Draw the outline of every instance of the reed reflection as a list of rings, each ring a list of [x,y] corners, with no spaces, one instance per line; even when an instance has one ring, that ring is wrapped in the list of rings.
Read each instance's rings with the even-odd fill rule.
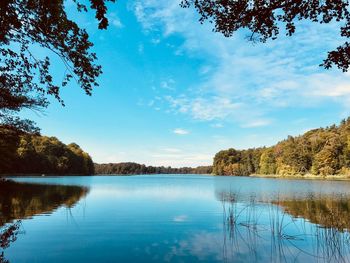
[[[321,195],[313,195],[306,199],[298,197],[281,197],[258,199],[252,192],[249,199],[245,194],[244,199],[238,192],[224,191],[216,191],[216,198],[221,201],[223,209],[223,257],[225,262],[233,262],[237,259],[237,255],[243,256],[247,262],[321,262],[350,262],[350,236],[349,232],[350,204],[350,198],[344,195],[334,195],[325,197]]]

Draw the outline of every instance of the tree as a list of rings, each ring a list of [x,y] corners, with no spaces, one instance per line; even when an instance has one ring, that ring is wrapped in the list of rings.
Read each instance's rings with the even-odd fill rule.
[[[296,137],[288,136],[288,138],[268,148],[257,148],[245,150],[239,150],[229,149],[218,152],[215,156],[213,166],[213,173],[221,175],[250,175],[255,173],[266,174],[274,174],[280,176],[303,175],[311,173],[318,176],[331,175],[335,175],[350,176],[350,117],[346,120],[343,120],[339,126],[333,125],[329,127],[310,130],[304,134]]]
[[[13,170],[16,162],[17,160],[17,152],[16,152],[20,142],[20,139],[18,131],[9,127],[5,127],[1,128],[0,126],[0,174],[2,174],[6,172],[6,171]]]
[[[327,175],[332,175],[338,172],[339,169],[341,168],[339,164],[339,157],[341,156],[342,144],[337,135],[333,135],[333,136],[329,138],[326,144],[322,150],[318,153],[316,155],[313,162],[312,171],[314,174]]]
[[[0,126],[0,174],[14,174],[18,173],[27,174],[79,174],[90,175],[94,174],[94,166],[91,158],[88,153],[84,152],[78,145],[74,143],[66,145],[54,137],[41,136],[37,134],[28,133],[12,128]]]
[[[269,149],[264,150],[260,158],[260,168],[259,172],[262,174],[266,174],[268,175],[275,174],[276,172],[276,162],[273,150],[272,148],[267,148]]]
[[[97,77],[102,73],[101,66],[96,64],[96,54],[89,51],[93,44],[89,40],[88,33],[67,17],[63,0],[0,0],[0,123],[13,125],[26,130],[32,130],[33,124],[13,116],[23,108],[38,110],[48,106],[47,95],[53,95],[63,106],[64,103],[60,96],[60,87],[64,87],[73,78],[87,94],[91,95],[93,87],[98,86]],[[50,71],[50,57],[40,58],[31,51],[35,45],[50,51],[61,59],[66,69],[62,74],[62,82],[56,82]],[[106,17],[106,2],[115,2],[115,0],[89,0],[91,9],[95,10],[99,29],[107,29],[108,21]],[[77,0],[73,0],[76,4],[78,11],[87,11],[88,7]]]
[[[232,36],[234,32],[242,28],[251,31],[250,40],[264,42],[268,39],[276,39],[279,34],[282,27],[284,26],[286,31],[286,35],[290,36],[294,34],[296,30],[296,21],[303,20],[324,24],[335,21],[343,26],[339,26],[340,36],[350,38],[350,21],[349,2],[346,0],[329,0],[325,1],[313,0],[183,0],[181,4],[184,7],[194,6],[200,15],[200,22],[202,23],[207,20],[214,24],[214,31],[221,32],[224,36],[228,37]],[[321,65],[327,69],[331,68],[334,65],[345,72],[350,68],[350,42],[346,42],[335,50],[329,52],[327,57]]]

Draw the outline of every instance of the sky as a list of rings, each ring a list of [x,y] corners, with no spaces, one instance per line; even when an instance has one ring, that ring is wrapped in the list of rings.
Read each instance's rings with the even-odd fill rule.
[[[88,152],[96,163],[123,162],[131,161],[149,165],[181,167],[186,166],[211,165],[214,156],[218,151],[229,148],[242,149],[272,145],[290,135],[297,136],[308,130],[337,123],[350,115],[350,74],[336,69],[326,70],[319,66],[326,57],[328,51],[333,50],[345,41],[339,37],[338,24],[321,25],[308,22],[298,22],[296,33],[293,37],[284,36],[283,29],[278,40],[271,40],[266,43],[253,43],[246,40],[248,32],[240,30],[229,39],[212,31],[212,25],[199,23],[197,14],[193,8],[182,9],[177,0],[150,0],[134,1],[121,0],[109,5],[108,14],[110,25],[107,30],[98,30],[94,12],[78,13],[72,1],[65,3],[69,16],[88,32],[94,45],[92,51],[97,54],[98,62],[103,68],[103,73],[99,79],[100,86],[95,88],[91,97],[84,94],[83,90],[74,82],[63,88],[61,94],[67,106],[63,107],[52,97],[50,106],[42,112],[23,111],[20,116],[33,119],[41,129],[42,135],[55,136],[65,143],[75,142]],[[58,79],[62,79],[64,68],[57,58],[38,48],[37,53],[48,55],[53,58],[52,73]]]

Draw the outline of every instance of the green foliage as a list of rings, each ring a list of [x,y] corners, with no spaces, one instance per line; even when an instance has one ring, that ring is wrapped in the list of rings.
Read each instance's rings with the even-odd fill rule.
[[[45,0],[0,0],[0,123],[22,126],[25,121],[13,116],[23,108],[38,110],[47,107],[49,102],[47,96],[52,95],[63,104],[60,94],[60,88],[66,86],[73,78],[89,96],[94,87],[98,86],[97,79],[102,72],[101,66],[96,64],[97,56],[91,50],[92,44],[86,31],[73,21],[68,18],[65,5],[66,1],[62,0],[49,1]],[[99,29],[106,29],[108,25],[106,4],[116,0],[91,0],[87,1],[73,0],[77,7],[78,11],[88,11],[86,4],[95,11]],[[37,55],[35,51],[39,46],[50,54],[59,58],[65,68],[60,76],[55,80],[51,72],[51,62],[49,56],[44,57]]]
[[[251,149],[240,151],[231,148],[227,150],[218,152],[214,158],[213,173],[223,175],[249,175],[257,172],[259,166],[259,162],[261,153],[261,149]]]
[[[90,156],[85,152],[76,144],[65,145],[56,138],[52,137],[40,136],[39,134],[25,133],[15,129],[2,126],[0,126],[0,174],[81,174],[88,175],[94,173],[94,167]]]
[[[228,1],[206,0],[181,0],[182,7],[188,7],[192,6],[196,9],[200,16],[199,21],[202,23],[208,21],[214,25],[214,31],[222,33],[225,37],[230,37],[237,31],[241,29],[245,29],[250,31],[248,39],[255,42],[265,42],[269,39],[275,40],[282,31],[288,36],[292,36],[296,31],[296,27],[301,25],[298,21],[303,20],[323,24],[332,23],[341,37],[350,38],[350,6],[349,1],[341,0],[324,1],[296,0],[273,1],[269,0],[247,0],[243,1],[235,0]],[[335,66],[345,72],[349,70],[350,64],[350,43],[344,40],[344,44],[338,46],[335,50],[328,52],[327,58],[323,61],[322,66],[327,69]]]
[[[276,164],[276,159],[272,148],[267,148],[269,149],[264,150],[262,154],[261,154],[259,166],[260,167],[260,171],[258,171],[262,174],[275,174],[277,165]]]
[[[342,175],[350,175],[350,118],[343,120],[339,126],[334,126],[312,130],[300,136],[294,137],[290,136],[285,140],[269,148],[260,148],[244,150],[239,151],[234,149],[230,149],[219,152],[215,155],[213,169],[214,174],[225,175],[278,174],[276,175],[285,176],[312,174],[321,176],[341,174]]]
[[[130,162],[126,162],[122,163],[118,163],[100,164],[95,164],[95,174],[119,174],[123,175],[136,174],[212,174],[212,166],[200,166],[195,168],[187,167],[177,168],[167,167],[161,166],[162,167],[147,166],[143,165],[145,164],[141,164]]]

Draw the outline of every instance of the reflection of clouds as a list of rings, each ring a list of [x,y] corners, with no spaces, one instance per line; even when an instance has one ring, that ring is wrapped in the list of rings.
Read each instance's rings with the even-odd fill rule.
[[[172,246],[169,252],[164,255],[164,261],[168,262],[173,260],[175,258],[187,256],[195,257],[199,260],[204,261],[202,260],[207,260],[210,258],[217,260],[221,260],[222,259],[221,255],[222,249],[220,245],[220,239],[221,237],[219,233],[212,233],[202,232],[195,235],[187,240],[179,240],[181,241],[176,240]]]
[[[176,215],[173,219],[174,222],[183,222],[187,221],[188,217],[187,215],[178,215],[177,217]]]
[[[278,237],[268,229],[268,225],[263,224],[261,229],[257,231],[242,224],[238,223],[232,233],[225,225],[224,228],[219,227],[212,231],[192,231],[178,238],[164,239],[163,241],[151,242],[144,246],[134,249],[135,253],[142,257],[144,262],[150,262],[154,261],[161,262],[224,262],[229,263],[233,262],[237,263],[254,262],[271,262],[275,263],[290,262],[349,262],[349,253],[344,242],[344,248],[339,247],[339,244],[331,244],[327,238],[322,236],[315,236],[315,230],[320,234],[318,226],[312,227],[308,224],[305,229],[298,228],[303,224],[305,228],[305,222],[301,220],[290,222],[291,218],[288,215],[288,221],[285,217],[283,232],[287,238],[282,237]],[[242,223],[248,218],[244,215]],[[337,239],[335,241],[346,240],[344,239]],[[274,234],[275,238],[271,238]],[[292,239],[288,239],[289,235]],[[298,238],[293,239],[293,236]]]
[[[203,232],[195,234],[188,242],[180,242],[180,249],[188,249],[191,255],[196,256],[198,259],[203,260],[210,257],[214,258],[217,260],[222,260],[222,237],[221,233],[216,233]]]
[[[120,198],[127,198],[131,197],[144,198],[155,198],[164,200],[179,199],[198,199],[202,200],[204,199],[208,200],[213,200],[213,192],[211,188],[209,189],[207,188],[201,189],[190,187],[178,187],[174,186],[170,187],[156,187],[158,186],[150,187],[134,187],[136,188],[128,187],[114,187],[106,186],[100,187],[100,186],[92,189],[91,194],[99,197]]]
[[[222,239],[222,232],[207,232],[203,231],[195,234],[187,239],[177,239],[169,240],[167,239],[157,243],[153,243],[144,247],[143,249],[139,248],[134,248],[135,252],[143,251],[146,255],[151,257],[153,261],[154,260],[165,262],[196,262],[200,261],[211,262],[223,262],[222,247],[223,244]]]
[[[247,262],[249,250],[243,247],[238,251],[234,251],[233,249],[228,249],[225,254],[223,253],[224,245],[223,236],[222,232],[211,232],[201,231],[203,232],[196,233],[187,240],[175,240],[168,253],[165,254],[163,258],[165,262],[169,262],[182,257],[188,257],[195,258],[194,262],[195,261],[216,262]]]

